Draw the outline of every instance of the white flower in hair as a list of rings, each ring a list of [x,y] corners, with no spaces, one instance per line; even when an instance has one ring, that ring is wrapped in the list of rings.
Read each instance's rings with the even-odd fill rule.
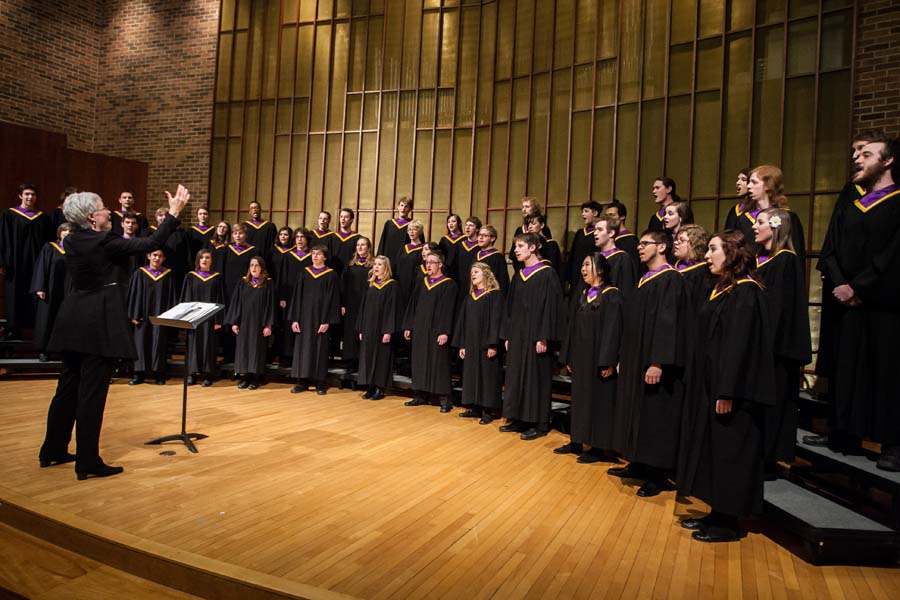
[[[769,224],[771,228],[775,229],[781,226],[782,222],[781,217],[777,216],[779,215],[773,215],[769,220]]]

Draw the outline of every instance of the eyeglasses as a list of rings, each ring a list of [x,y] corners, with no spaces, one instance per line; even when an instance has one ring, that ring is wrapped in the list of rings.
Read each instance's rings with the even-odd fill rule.
[[[425,264],[434,265],[439,265],[441,264],[440,261],[434,260],[427,260],[426,259]]]
[[[673,240],[673,244],[681,244],[688,243],[687,240],[679,239],[681,238],[675,238],[677,239]]]
[[[657,245],[666,242],[645,241],[640,241],[637,245],[638,248],[642,248],[647,246],[650,245]]]

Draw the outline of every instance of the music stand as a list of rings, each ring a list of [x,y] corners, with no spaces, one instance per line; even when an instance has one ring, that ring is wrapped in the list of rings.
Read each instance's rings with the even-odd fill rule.
[[[193,441],[207,438],[209,436],[203,434],[186,432],[187,395],[189,371],[188,356],[190,332],[219,312],[224,309],[224,305],[220,304],[196,302],[185,302],[178,305],[156,317],[150,316],[150,322],[155,325],[187,330],[185,336],[184,370],[181,427],[181,433],[165,436],[145,442],[145,445],[160,445],[165,442],[172,441],[182,441],[191,453],[199,453]]]

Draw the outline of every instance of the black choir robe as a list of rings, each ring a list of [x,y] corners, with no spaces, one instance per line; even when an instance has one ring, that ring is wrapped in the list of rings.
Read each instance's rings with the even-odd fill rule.
[[[616,246],[626,252],[631,258],[635,266],[636,270],[640,270],[641,263],[637,246],[638,240],[636,233],[623,229],[616,234],[615,242]]]
[[[767,259],[757,258],[756,278],[763,285],[774,339],[775,404],[766,410],[765,437],[766,459],[771,462],[793,460],[795,453],[799,397],[802,367],[812,361],[811,343],[805,275],[794,252],[784,249]]]
[[[123,233],[122,223],[125,213],[120,210],[113,210],[110,216],[112,232],[121,236]],[[135,232],[135,236],[145,236],[149,228],[149,224],[145,215],[140,212],[134,211],[137,219],[137,228]]]
[[[639,278],[638,271],[634,263],[626,251],[617,248],[608,253],[601,252],[607,260],[610,268],[610,283],[614,286],[628,299],[633,293],[636,288]]]
[[[733,230],[739,227],[740,220],[744,213],[744,203],[738,203],[727,213],[724,225],[724,230]]]
[[[13,331],[34,326],[36,304],[35,298],[29,291],[36,261],[44,245],[55,238],[55,232],[51,232],[48,217],[39,210],[30,216],[15,206],[0,213],[0,263],[5,269],[7,330]]]
[[[626,303],[616,407],[616,423],[617,449],[628,460],[663,469],[674,469],[678,446],[684,390],[683,383],[686,354],[685,342],[687,332],[685,326],[686,295],[683,276],[671,266],[666,265],[661,271],[647,273],[639,283],[636,291]],[[653,364],[661,364],[662,374],[659,384],[649,385],[644,382],[646,370]]]
[[[560,249],[558,243],[554,240],[548,240],[542,238],[539,253],[543,261],[550,265],[559,276],[561,284],[564,286],[565,278],[564,265],[562,261]]]
[[[285,258],[281,265],[281,270],[276,276],[277,290],[276,294],[278,307],[276,307],[276,318],[282,319],[281,329],[286,333],[275,341],[279,344],[276,349],[281,357],[292,357],[295,342],[294,335],[291,328],[292,322],[289,316],[287,308],[293,295],[294,288],[304,272],[305,267],[312,265],[309,252],[304,253],[295,247]],[[281,301],[285,303],[285,309],[280,308]]]
[[[290,255],[296,246],[283,247],[276,243],[271,250],[269,263],[267,263],[268,271],[274,280],[276,288],[276,305],[275,309],[276,319],[272,345],[280,355],[284,356],[288,354],[281,354],[280,349],[289,343],[293,347],[293,334],[290,328],[290,323],[286,317],[286,308],[281,307],[282,299],[286,304],[292,293],[293,281],[282,283],[282,275],[285,269],[285,261],[292,261]],[[286,294],[281,293],[286,287]]]
[[[359,339],[356,325],[361,304],[369,286],[368,278],[371,267],[356,263],[346,265],[341,275],[340,295],[342,307],[346,310],[343,316],[343,329],[341,357],[345,360],[355,360],[359,358]]]
[[[167,367],[167,347],[169,336],[169,328],[155,325],[150,322],[149,317],[159,315],[175,305],[177,290],[173,269],[164,268],[159,275],[153,275],[147,267],[141,267],[132,276],[129,286],[127,300],[128,319],[140,321],[134,327],[134,340],[137,357],[134,363],[134,371],[142,373],[150,372],[165,374]]]
[[[505,299],[501,290],[489,290],[477,296],[471,290],[463,302],[455,327],[452,343],[454,348],[466,350],[462,371],[462,404],[489,409],[498,409],[502,407],[501,391],[503,380],[502,357],[502,341],[500,337],[500,326],[502,319]],[[497,351],[494,357],[488,357],[487,352],[490,348]]]
[[[208,247],[214,237],[216,228],[214,225],[208,225],[204,228],[197,223],[189,228],[188,232],[188,244],[189,248],[188,257],[190,265],[194,265],[196,260],[196,256],[199,251]]]
[[[408,303],[403,321],[403,329],[411,332],[411,352],[412,386],[414,391],[449,397],[451,390],[451,345],[457,296],[457,285],[451,278],[441,274],[435,281],[429,282],[427,275],[420,284],[414,287],[413,294]],[[437,339],[441,335],[447,335],[447,342],[443,345],[439,345]]]
[[[193,260],[190,257],[190,237],[188,233],[182,229],[177,229],[169,237],[162,248],[165,254],[165,259],[163,265],[167,268],[172,269],[175,280],[176,290],[180,289],[185,276],[193,264]],[[147,236],[152,236],[157,230],[157,225],[151,225],[143,231],[142,235]],[[143,265],[147,264],[145,259]]]
[[[835,409],[835,428],[853,435],[867,438],[885,445],[900,445],[900,404],[897,400],[895,345],[900,336],[900,186],[895,185],[869,193],[849,204],[833,219],[818,267],[836,285],[849,284],[862,304],[850,307],[842,306],[835,332],[836,349],[830,387]]]
[[[501,338],[508,341],[507,366],[505,377],[505,390],[503,402],[503,416],[508,419],[545,426],[549,424],[554,356],[554,347],[560,340],[559,313],[562,300],[562,294],[558,276],[549,265],[539,263],[525,275],[524,267],[513,277],[507,297],[500,333]],[[538,354],[535,347],[539,340],[546,340],[548,348],[546,352]]]
[[[221,266],[224,279],[223,283],[225,290],[226,304],[230,303],[231,295],[238,286],[239,282],[248,274],[250,262],[253,257],[261,254],[254,245],[247,245],[243,246],[238,250],[234,244],[228,244],[223,248]]]
[[[505,295],[509,288],[510,283],[508,270],[506,260],[503,254],[495,248],[487,248],[489,249],[477,251],[473,257],[473,262],[484,262],[490,267],[499,285],[501,292]],[[466,289],[472,286],[467,285]],[[471,263],[469,267],[471,270]]]
[[[310,239],[308,240],[310,248],[320,245],[326,248],[327,252],[326,265],[340,273],[341,268],[335,255],[335,243],[336,239],[332,230],[324,231],[317,229],[312,229]]]
[[[385,256],[392,260],[392,266],[403,250],[403,247],[410,242],[407,229],[410,220],[406,220],[394,218],[385,222],[378,246],[377,254]]]
[[[201,373],[209,375],[216,371],[217,339],[214,325],[221,325],[224,319],[224,311],[221,311],[194,330],[188,330],[189,339],[187,359],[188,374]],[[178,303],[189,302],[199,302],[224,304],[224,292],[222,284],[223,277],[219,273],[213,272],[206,276],[195,270],[189,272],[183,283]]]
[[[582,289],[564,339],[560,354],[560,362],[571,366],[571,393],[570,434],[572,442],[589,444],[597,449],[610,449],[614,447],[613,430],[618,375],[615,370],[619,361],[619,351],[622,332],[624,296],[615,286],[605,286],[594,299],[588,299],[588,289]],[[611,376],[604,379],[599,374],[610,366],[613,370]]]
[[[527,223],[523,218],[523,223],[521,226],[517,227],[513,235],[510,239],[512,240],[508,254],[509,259],[512,264],[514,272],[518,272],[522,267],[522,264],[515,258],[515,236],[527,232]],[[546,222],[540,234],[546,239],[552,239],[552,233]]]
[[[689,263],[683,263],[676,261],[675,268],[684,276],[688,311],[688,318],[695,314],[699,309],[701,305],[707,301],[709,293],[712,291],[714,281],[709,271],[709,267],[705,262]],[[688,330],[693,332],[693,328],[689,325]]]
[[[356,231],[343,232],[339,229],[333,232],[332,244],[333,260],[336,270],[340,273],[356,255],[356,245],[360,236]]]
[[[243,375],[249,374],[264,375],[268,343],[263,331],[265,327],[274,327],[275,287],[271,278],[256,285],[249,283],[244,279],[239,279],[231,294],[224,319],[225,326],[237,325],[239,329],[235,343],[234,372]]]
[[[564,278],[569,290],[574,292],[582,287],[581,266],[585,257],[590,255],[596,251],[593,235],[593,227],[585,227],[575,232],[573,238],[567,259],[564,274]]]
[[[392,383],[393,369],[393,343],[382,343],[384,334],[394,335],[400,329],[404,303],[400,295],[399,283],[393,278],[386,281],[369,284],[361,300],[355,327],[347,327],[355,330],[362,338],[359,343],[359,360],[357,384],[368,386],[387,387]]]
[[[41,251],[35,264],[30,288],[30,292],[35,295],[39,290],[45,293],[45,299],[37,299],[36,315],[34,333],[34,345],[41,352],[45,351],[51,335],[57,314],[67,291],[65,252],[63,244],[55,242],[49,242]]]
[[[228,244],[220,243],[210,240],[204,247],[212,253],[212,263],[211,270],[220,273],[224,273],[224,262]]]
[[[696,322],[697,349],[690,364],[676,480],[680,491],[710,504],[713,510],[727,515],[740,516],[761,512],[763,500],[763,445],[764,409],[771,404],[774,395],[770,329],[764,293],[753,279],[745,279],[728,288],[713,292],[700,309]],[[720,415],[714,411],[718,399],[733,400],[732,413]]]
[[[62,209],[62,205],[60,205],[51,212],[49,217],[50,225],[49,224],[51,235],[56,236],[58,231],[58,227],[63,223],[67,222]]]
[[[464,300],[464,296],[471,286],[471,266],[475,261],[475,255],[481,250],[477,242],[471,242],[467,239],[464,239],[458,243],[456,251],[456,280],[460,297],[460,302]]]
[[[397,257],[391,259],[394,276],[400,285],[402,297],[408,299],[412,297],[413,291],[417,284],[421,281],[423,265],[422,260],[422,252],[423,244],[414,247],[410,244],[405,244],[401,249]]]
[[[444,255],[444,260],[445,272],[456,281],[458,282],[457,259],[458,248],[462,240],[466,239],[463,234],[459,234],[455,237],[451,237],[448,232],[439,240],[438,245]]]
[[[245,244],[255,246],[260,254],[268,262],[271,256],[271,251],[277,240],[277,227],[272,223],[265,220],[255,223],[249,219],[244,222],[246,233],[246,237]]]
[[[654,231],[661,231],[665,229],[664,220],[665,208],[661,208],[652,214],[648,222],[647,229]]]
[[[791,219],[791,239],[800,264],[803,266],[805,274],[806,263],[805,236],[802,224],[796,213],[789,211]],[[757,210],[753,211],[745,211],[737,221],[738,225],[737,229],[742,232],[749,243],[751,252],[755,254],[759,251],[752,228],[755,223],[755,218],[760,211]]]
[[[317,329],[323,324],[329,324],[330,328],[340,322],[340,282],[336,271],[327,266],[318,274],[311,265],[305,267],[295,284],[293,293],[288,309],[289,320],[300,324],[300,334],[294,333],[294,346],[291,376],[298,379],[324,382],[328,372],[328,349],[329,333],[319,334]]]

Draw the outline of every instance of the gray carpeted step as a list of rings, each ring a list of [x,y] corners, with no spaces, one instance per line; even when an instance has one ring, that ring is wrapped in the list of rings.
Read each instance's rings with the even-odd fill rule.
[[[876,467],[876,462],[864,456],[847,456],[840,453],[836,453],[825,447],[807,445],[802,442],[803,436],[814,435],[808,431],[797,429],[797,454],[814,463],[819,461],[826,462],[832,467],[838,469],[847,474],[854,475],[865,480],[871,484],[892,493],[900,493],[900,473],[885,471]]]

